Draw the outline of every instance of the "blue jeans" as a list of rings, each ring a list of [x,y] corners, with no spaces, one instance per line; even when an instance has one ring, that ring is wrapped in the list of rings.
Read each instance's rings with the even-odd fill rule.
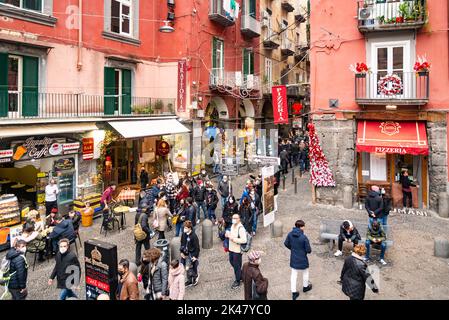
[[[300,171],[303,172],[304,172],[305,168],[305,161],[301,159],[300,161],[299,159]]]
[[[214,174],[218,174],[220,170],[219,171],[220,167],[220,164],[214,164],[213,171]]]
[[[208,218],[207,217],[207,212],[205,203],[204,201],[202,202],[196,202],[197,206],[198,206],[197,219],[200,219],[201,217],[201,210],[203,211],[204,215],[204,219]]]
[[[226,203],[227,197],[221,196],[221,200],[222,208],[224,208]]]
[[[229,252],[229,261],[231,265],[233,268],[235,277],[235,281],[240,282],[241,278],[242,260],[242,254],[240,253]]]
[[[207,209],[208,217],[211,220],[216,220],[215,209],[209,208]]]
[[[258,219],[257,210],[253,210],[253,232],[256,232],[257,228]]]
[[[60,300],[66,300],[66,298],[75,297],[73,298],[78,298],[76,294],[70,289],[62,289],[60,295]]]
[[[176,225],[176,232],[175,236],[178,237],[180,234],[183,228],[183,222],[178,222]]]
[[[381,218],[371,218],[370,216],[369,221],[369,226],[370,224],[371,226],[375,219],[376,220],[381,224],[383,225],[381,226],[386,226],[387,224],[387,222],[388,216],[384,216]]]
[[[372,243],[370,240],[366,240],[365,244],[366,246],[366,258],[370,259],[370,247]],[[380,259],[384,259],[386,248],[386,244],[384,240],[381,244],[381,250]]]

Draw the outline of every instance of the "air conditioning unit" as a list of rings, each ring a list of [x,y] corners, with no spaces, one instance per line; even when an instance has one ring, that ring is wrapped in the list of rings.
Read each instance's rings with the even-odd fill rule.
[[[371,7],[365,7],[367,8],[363,8],[359,9],[358,19],[361,20],[367,20],[374,19],[373,12],[373,8]]]

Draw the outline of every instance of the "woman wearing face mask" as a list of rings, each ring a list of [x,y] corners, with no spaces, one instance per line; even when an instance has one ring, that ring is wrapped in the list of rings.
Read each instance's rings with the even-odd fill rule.
[[[139,276],[138,278],[142,280],[146,292],[145,299],[148,300],[161,300],[165,299],[168,295],[168,265],[164,260],[159,249],[153,248],[144,252],[142,264]]]
[[[257,251],[253,251],[248,253],[248,262],[245,263],[242,268],[242,275],[244,287],[244,300],[267,300],[268,283],[268,279],[264,278],[261,273],[259,267],[261,263],[261,252]]]
[[[58,244],[59,244],[59,249],[56,255],[55,259],[56,263],[48,281],[48,285],[51,286],[55,277],[57,280],[57,288],[61,290],[60,296],[60,300],[66,300],[66,298],[71,297],[77,298],[77,295],[73,291],[74,287],[79,287],[81,272],[81,268],[80,263],[77,257],[74,253],[70,251],[70,241],[67,239],[61,239]],[[71,281],[67,279],[73,275],[79,276]],[[77,269],[74,274],[73,268]],[[67,285],[72,286],[68,288]]]
[[[244,227],[248,232],[252,232],[254,215],[253,216],[253,211],[251,207],[251,203],[249,199],[248,198],[244,198],[239,210],[239,215],[241,219],[242,224]]]
[[[158,239],[165,239],[165,232],[168,228],[167,218],[172,218],[172,215],[167,207],[167,206],[166,202],[162,199],[160,199],[157,204],[157,207],[153,214],[154,222],[155,229],[158,231],[159,235]]]
[[[225,224],[225,229],[229,230],[232,225],[232,216],[239,213],[239,209],[234,196],[230,196],[227,201],[224,207],[223,212],[223,217]]]
[[[252,228],[246,230],[252,230],[252,235],[255,236],[257,230],[258,216],[260,211],[261,203],[259,195],[256,192],[254,188],[252,188],[250,192],[250,196],[251,208],[253,216],[252,220],[253,222]]]
[[[199,240],[193,229],[191,221],[186,221],[184,224],[184,232],[181,237],[181,243],[180,247],[181,257],[181,262],[187,270],[187,278],[186,287],[193,286],[197,286],[199,278],[198,269],[200,249]]]

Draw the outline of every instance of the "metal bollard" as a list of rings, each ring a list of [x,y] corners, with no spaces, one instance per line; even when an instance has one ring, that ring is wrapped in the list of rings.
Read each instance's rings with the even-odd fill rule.
[[[283,179],[283,189],[285,192],[285,187],[286,177],[284,174]]]
[[[154,243],[154,247],[157,248],[161,251],[163,259],[166,263],[168,268],[170,264],[170,253],[169,248],[170,244],[169,240],[165,239],[159,239]]]
[[[296,195],[298,190],[297,189],[297,178],[295,178],[294,181],[294,192]]]
[[[292,184],[294,184],[295,180],[295,172],[293,167],[292,169]]]
[[[213,246],[213,224],[211,220],[207,219],[203,221],[202,226],[202,248],[205,249],[211,249]]]

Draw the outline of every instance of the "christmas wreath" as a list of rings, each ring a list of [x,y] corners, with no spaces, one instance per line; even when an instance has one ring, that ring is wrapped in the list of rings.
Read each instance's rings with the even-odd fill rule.
[[[402,93],[403,87],[402,79],[398,76],[398,75],[394,74],[392,75],[388,75],[381,78],[378,82],[378,92],[381,94],[390,96],[393,95],[397,95]]]

